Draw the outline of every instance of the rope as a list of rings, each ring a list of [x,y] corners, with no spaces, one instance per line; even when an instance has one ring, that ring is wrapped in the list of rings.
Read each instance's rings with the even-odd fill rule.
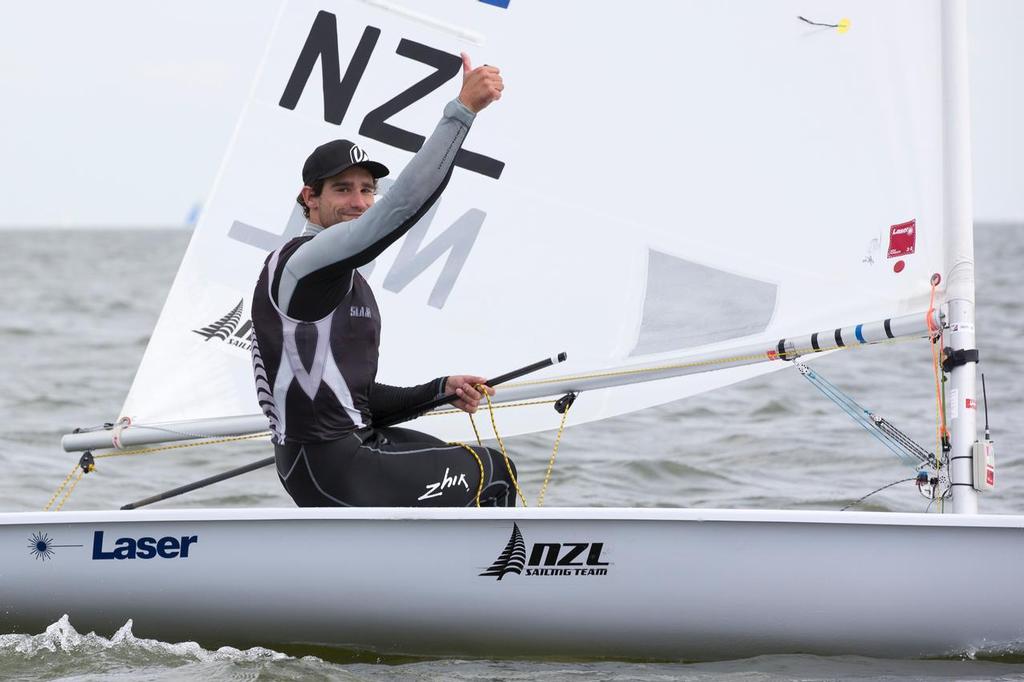
[[[215,439],[133,450],[122,450],[93,455],[94,459],[135,455],[151,454],[157,452],[194,447],[262,438],[268,436],[270,432],[261,433]],[[59,486],[42,511],[49,511],[58,497],[68,484],[77,471],[79,476],[73,481],[59,504],[53,511],[60,511],[69,498],[75,487],[87,471],[82,469],[80,463],[75,465]],[[95,470],[94,465],[89,471]]]
[[[571,401],[563,412],[559,428],[556,437],[552,454],[550,458],[543,483],[538,495],[537,506],[542,508],[545,496],[553,469],[563,431],[571,404]]]
[[[941,375],[941,367],[940,350],[943,346],[943,334],[942,329],[934,324],[933,317],[936,290],[942,278],[937,275],[933,275],[931,281],[930,300],[926,320],[930,339],[932,343],[933,369],[936,393],[936,452],[942,452],[944,443],[948,433],[945,417],[945,405]]]
[[[476,424],[474,418],[473,413],[467,413],[473,429],[476,440],[479,446],[483,447],[483,443]]]
[[[522,501],[525,508],[529,505],[520,487],[514,472],[503,441],[498,431],[494,414],[493,405],[488,392],[478,387],[483,393],[487,401],[489,413],[493,431],[502,453],[509,476],[515,488],[518,495]]]
[[[60,511],[69,498],[71,494],[83,476],[85,472],[84,470],[79,470],[78,475],[71,484],[61,501],[55,509],[54,511]]]
[[[58,487],[50,499],[48,503],[44,506],[43,511],[49,511],[49,510],[77,470],[79,469],[79,465],[76,463],[69,473]],[[62,501],[61,506],[64,505]]]
[[[923,463],[927,464],[931,459],[930,454],[890,423],[866,409],[836,386],[807,366],[797,362],[798,371],[814,386],[837,405],[861,426],[906,464],[916,467]]]
[[[448,445],[457,445],[462,447],[468,451],[474,458],[479,467],[480,479],[477,491],[475,497],[475,501],[476,507],[480,507],[480,496],[483,490],[484,472],[484,468],[481,460],[479,456],[472,448],[464,443],[458,442],[452,442]]]
[[[132,421],[129,416],[124,416],[117,421],[113,428],[111,438],[113,446],[117,449],[122,449],[121,437],[124,430],[130,426]]]
[[[851,507],[858,504],[870,496],[888,488],[905,482],[917,480],[915,477],[899,480],[888,484],[870,492],[857,500],[841,508],[840,511],[845,511]]]
[[[147,454],[169,450],[180,449],[231,442],[263,438],[269,436],[270,432],[261,432],[261,433],[207,440],[150,448],[146,448],[134,450],[109,452],[101,454],[93,455],[96,459],[112,457]]]
[[[500,409],[504,408],[554,404],[557,401],[553,399],[551,400],[540,400],[498,404],[494,405],[492,409]],[[459,414],[463,410],[454,409],[438,410],[430,412],[422,416],[441,416],[446,415]],[[470,417],[472,422],[472,413]],[[476,429],[474,423],[474,430]]]
[[[518,495],[524,506],[528,506],[527,500],[519,485],[504,444],[498,431],[494,414],[496,407],[491,400],[489,395],[480,385],[477,388],[486,398],[493,431],[498,442],[510,477]],[[572,402],[569,402],[562,415],[552,452],[541,488],[538,495],[537,507],[543,506],[545,496],[553,471],[561,439]],[[461,442],[454,442],[449,444],[461,446],[471,452],[477,460],[481,475],[481,490],[484,473],[482,463],[472,448]],[[478,444],[483,447],[481,436],[472,413],[467,412]],[[535,401],[524,403],[503,405],[507,407],[555,403],[559,401],[553,400],[547,401]],[[477,506],[480,506],[479,501],[480,490],[477,492]]]

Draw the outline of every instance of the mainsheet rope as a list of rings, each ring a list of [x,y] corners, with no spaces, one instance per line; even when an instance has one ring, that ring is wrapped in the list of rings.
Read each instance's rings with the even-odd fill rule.
[[[491,400],[489,393],[483,389],[482,384],[475,387],[485,396],[493,432],[498,443],[511,481],[524,507],[529,506],[526,498],[519,484],[503,441],[498,431],[494,410],[498,407]],[[562,412],[562,416],[543,482],[537,498],[537,507],[543,506],[545,494],[550,481],[569,410],[573,402],[569,401]],[[480,471],[480,481],[475,500],[476,506],[480,508],[480,497],[483,487],[484,469],[479,456],[471,447],[461,442],[451,442],[450,445],[459,445],[465,449],[473,456],[477,463]],[[479,446],[484,448],[473,414],[467,413]],[[554,403],[558,401],[536,401],[525,403],[519,403],[517,406]],[[458,412],[456,410],[447,410],[446,413]],[[510,404],[504,406],[514,406]]]

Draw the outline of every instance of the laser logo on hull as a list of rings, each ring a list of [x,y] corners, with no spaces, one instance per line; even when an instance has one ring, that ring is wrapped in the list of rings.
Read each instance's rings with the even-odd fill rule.
[[[189,559],[189,553],[199,541],[198,535],[153,537],[147,536],[137,538],[129,537],[121,537],[114,541],[113,548],[105,549],[104,531],[95,531],[93,539],[92,560],[128,560],[141,559],[145,560],[157,558],[166,559]]]
[[[54,540],[45,532],[34,532],[28,539],[29,543],[30,555],[36,559],[44,562],[53,558],[55,548],[72,547],[82,547],[82,544],[56,544]]]

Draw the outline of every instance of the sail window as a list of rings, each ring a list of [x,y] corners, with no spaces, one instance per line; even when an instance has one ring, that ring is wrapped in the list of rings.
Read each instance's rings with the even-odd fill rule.
[[[630,355],[635,356],[690,348],[758,333],[766,328],[774,312],[778,288],[776,284],[738,275],[683,259],[655,250],[649,250],[646,294],[637,342]]]

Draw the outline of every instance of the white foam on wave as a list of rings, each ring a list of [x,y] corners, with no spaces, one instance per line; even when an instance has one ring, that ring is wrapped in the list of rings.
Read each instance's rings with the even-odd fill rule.
[[[194,642],[167,643],[162,641],[136,637],[132,632],[133,623],[131,618],[109,639],[92,632],[81,634],[71,624],[66,614],[39,635],[13,634],[0,634],[0,654],[19,654],[31,657],[42,652],[76,654],[106,651],[113,653],[147,654],[161,658],[168,657],[181,659],[185,662],[230,662],[286,660],[293,657],[270,649],[259,647],[242,650],[227,646],[211,651]]]

